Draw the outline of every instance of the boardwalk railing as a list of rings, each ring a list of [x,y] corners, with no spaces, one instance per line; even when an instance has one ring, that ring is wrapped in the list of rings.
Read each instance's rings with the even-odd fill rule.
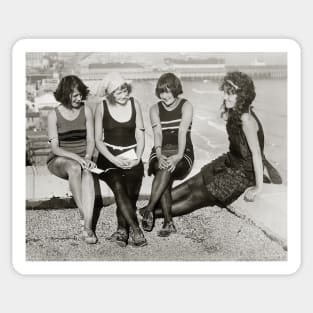
[[[48,142],[48,136],[46,135],[30,135],[32,136],[27,136],[26,148],[27,154],[28,159],[31,164],[44,164],[46,161],[49,154],[51,150],[50,145]]]

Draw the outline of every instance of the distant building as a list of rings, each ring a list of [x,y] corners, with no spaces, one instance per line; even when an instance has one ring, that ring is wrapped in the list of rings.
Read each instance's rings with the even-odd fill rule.
[[[257,79],[286,79],[288,74],[287,67],[286,65],[272,65],[264,64],[261,62],[253,62],[249,65],[231,65],[227,66],[227,71],[240,71],[244,72],[252,77],[252,78]]]
[[[107,63],[86,63],[82,65],[80,73],[81,73],[81,78],[84,79],[93,79],[97,80],[101,79],[108,73],[113,71],[117,71],[121,73],[122,74],[128,74],[141,73],[145,71],[145,70],[144,66],[134,62],[109,62]]]
[[[221,58],[217,58],[209,57],[211,58],[191,57],[187,57],[181,58],[164,58],[164,62],[166,65],[164,69],[175,71],[184,72],[225,72],[225,60]]]
[[[256,58],[251,62],[251,66],[266,66],[266,62],[265,61],[258,58]]]
[[[47,78],[42,80],[40,88],[43,91],[55,91],[59,83],[59,79],[57,78]]]
[[[42,93],[41,95],[39,94],[35,99],[35,107],[39,109],[40,110],[46,107],[51,108],[53,108],[59,105],[59,104],[54,97],[53,93],[51,92],[47,93]]]

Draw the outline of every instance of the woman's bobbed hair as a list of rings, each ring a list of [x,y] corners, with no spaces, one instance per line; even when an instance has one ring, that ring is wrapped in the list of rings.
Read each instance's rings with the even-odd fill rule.
[[[183,93],[181,81],[180,80],[175,74],[171,73],[165,73],[158,79],[155,91],[156,96],[160,99],[160,94],[164,92],[171,92],[175,98],[179,97],[177,96]]]
[[[89,88],[84,84],[80,78],[74,75],[69,75],[62,78],[54,94],[55,99],[63,105],[68,108],[72,108],[71,101],[71,95],[74,91],[75,88],[80,92],[82,96],[82,100],[86,100],[87,97],[89,93]]]

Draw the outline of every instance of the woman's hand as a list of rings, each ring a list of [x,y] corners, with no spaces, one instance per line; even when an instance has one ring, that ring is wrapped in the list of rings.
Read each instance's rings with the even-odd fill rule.
[[[170,164],[168,162],[168,158],[162,154],[158,155],[160,156],[157,156],[159,164],[159,169],[166,169],[168,168]]]
[[[248,202],[253,202],[258,194],[261,192],[261,188],[254,186],[247,188],[244,194],[244,200]]]
[[[112,161],[113,164],[120,168],[124,169],[128,169],[130,168],[129,165],[130,161],[126,159],[116,156],[115,156],[113,160]]]
[[[86,169],[89,170],[96,168],[96,164],[92,161],[89,159],[85,158],[86,164]]]
[[[75,159],[81,166],[83,170],[90,170],[96,167],[96,164],[92,161],[90,159],[79,157],[81,156],[77,156]]]
[[[127,161],[129,162],[129,168],[132,168],[136,166],[140,163],[140,159],[133,159],[135,160],[131,160]]]
[[[168,168],[170,172],[173,172],[175,170],[176,166],[178,163],[182,158],[182,157],[176,154],[177,155],[173,155],[167,158],[168,164],[169,164],[169,168]]]
[[[88,162],[86,161],[90,161],[77,155],[76,157],[75,155],[75,160],[79,163],[82,168],[82,169],[86,170],[84,169],[88,169]]]

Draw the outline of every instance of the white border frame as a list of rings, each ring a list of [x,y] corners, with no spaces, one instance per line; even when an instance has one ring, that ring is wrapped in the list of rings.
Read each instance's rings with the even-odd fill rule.
[[[13,45],[12,58],[12,98],[13,102],[12,111],[12,167],[12,261],[14,269],[21,274],[104,274],[111,275],[140,274],[201,275],[210,274],[214,275],[233,274],[293,274],[299,269],[301,262],[301,102],[301,48],[295,41],[288,39],[22,39]],[[236,261],[232,262],[158,262],[114,262],[110,261],[84,262],[46,262],[26,261],[25,226],[25,202],[26,198],[25,185],[26,179],[21,179],[25,170],[25,106],[21,105],[25,100],[25,52],[49,52],[59,52],[180,52],[280,52],[288,54],[287,111],[287,149],[288,153],[287,160],[288,190],[293,191],[287,193],[288,205],[287,215],[288,219],[288,260],[271,262]]]

